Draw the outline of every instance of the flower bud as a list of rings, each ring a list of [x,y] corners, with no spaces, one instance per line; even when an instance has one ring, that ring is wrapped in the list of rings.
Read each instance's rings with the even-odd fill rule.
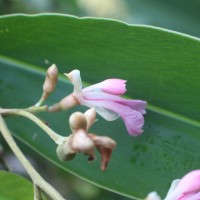
[[[80,129],[86,130],[87,126],[87,122],[86,118],[83,113],[79,112],[76,112],[72,114],[69,119],[69,124],[72,131],[73,132],[75,132]]]
[[[48,68],[46,75],[46,77],[45,81],[43,85],[43,98],[46,99],[50,93],[51,94],[54,90],[57,82],[58,74],[58,70],[55,64],[52,65],[52,66]]]
[[[87,130],[95,123],[96,119],[96,112],[95,108],[90,108],[92,109],[88,109],[84,114],[85,118],[86,116],[87,124]]]
[[[58,157],[61,161],[65,161],[72,160],[76,155],[76,151],[74,151],[71,147],[71,135],[61,144],[59,144],[56,150],[57,155]]]

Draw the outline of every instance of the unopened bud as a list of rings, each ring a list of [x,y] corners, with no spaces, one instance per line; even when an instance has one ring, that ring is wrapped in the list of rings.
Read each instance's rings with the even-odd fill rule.
[[[66,140],[66,141],[61,144],[59,144],[56,150],[57,155],[60,160],[63,161],[68,161],[73,159],[76,155],[76,151],[75,151],[71,148],[70,139],[71,141],[71,136],[69,136]]]
[[[96,119],[96,112],[95,108],[90,108],[92,109],[88,109],[84,114],[85,118],[86,116],[87,124],[87,130],[95,123]]]
[[[45,96],[44,99],[46,99],[50,93],[51,94],[54,90],[57,82],[58,76],[58,70],[55,64],[52,65],[52,66],[48,68],[46,75],[46,77],[45,81],[43,85],[43,91]]]
[[[73,132],[74,132],[80,129],[86,130],[87,126],[87,122],[86,118],[83,113],[79,112],[76,112],[72,114],[69,119],[69,124],[72,131]]]

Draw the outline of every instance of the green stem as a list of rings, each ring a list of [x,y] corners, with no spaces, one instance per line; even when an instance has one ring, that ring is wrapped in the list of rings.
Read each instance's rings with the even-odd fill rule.
[[[43,94],[39,101],[36,103],[34,107],[41,107],[44,103],[46,99],[44,98],[44,94]]]
[[[60,135],[55,132],[41,121],[40,119],[31,113],[25,110],[17,109],[0,109],[0,114],[11,115],[17,115],[25,117],[29,119],[38,125],[42,129],[53,139],[56,144],[60,144],[67,138]]]
[[[6,124],[1,114],[0,117],[0,130],[4,138],[16,156],[24,167],[31,178],[34,184],[38,186],[40,188],[52,198],[52,199],[57,200],[65,200],[52,186],[41,177],[39,173],[35,170],[31,164],[26,158],[15,142],[9,130],[8,129]]]
[[[40,107],[36,106],[32,106],[25,109],[20,109],[23,110],[33,113],[45,112],[48,111],[48,107],[46,105],[44,106],[38,106]]]

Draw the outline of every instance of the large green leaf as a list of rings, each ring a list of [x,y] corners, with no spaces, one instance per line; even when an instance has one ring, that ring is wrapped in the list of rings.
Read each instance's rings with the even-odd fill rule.
[[[33,198],[33,186],[29,181],[24,178],[20,177],[19,175],[13,174],[8,172],[0,171],[0,199],[3,200],[19,200],[17,199],[24,200],[32,200]]]
[[[73,17],[58,15],[37,15],[33,16],[15,15],[0,18],[0,39],[1,43],[0,50],[1,57],[0,62],[0,95],[0,107],[24,107],[34,104],[40,96],[42,83],[45,75],[43,69],[53,63],[58,65],[60,72],[68,72],[75,68],[80,68],[82,75],[82,79],[88,83],[95,83],[111,77],[123,78],[128,80],[127,93],[128,97],[147,100],[149,104],[148,113],[145,117],[144,135],[135,138],[129,137],[123,123],[120,119],[113,122],[108,122],[101,120],[93,126],[93,131],[99,134],[107,134],[116,140],[118,144],[107,171],[102,173],[99,169],[99,158],[89,165],[83,155],[78,155],[76,159],[67,163],[58,162],[55,152],[56,147],[44,133],[29,121],[19,118],[6,118],[10,128],[15,135],[47,158],[63,168],[100,186],[128,196],[142,198],[149,192],[155,190],[164,196],[172,180],[181,176],[192,169],[199,167],[200,161],[198,152],[200,143],[200,117],[199,113],[200,107],[200,96],[198,95],[200,87],[199,77],[200,71],[200,41],[196,38],[165,30],[146,26],[132,26],[115,21],[102,19],[80,19]],[[82,106],[72,110],[55,114],[44,114],[40,115],[43,119],[47,120],[56,131],[66,136],[69,132],[67,118],[75,110],[83,110]],[[72,86],[61,77],[56,93],[49,99],[48,104],[55,102],[72,91]]]

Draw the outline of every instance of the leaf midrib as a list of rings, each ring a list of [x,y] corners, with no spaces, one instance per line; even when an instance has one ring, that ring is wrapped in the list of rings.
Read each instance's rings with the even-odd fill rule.
[[[184,116],[179,114],[162,108],[152,105],[148,104],[147,106],[147,110],[154,112],[161,115],[166,116],[172,119],[174,119],[187,124],[200,128],[200,122],[197,121]],[[0,55],[0,62],[8,64],[12,66],[13,67],[15,67],[26,70],[27,71],[35,73],[39,75],[45,76],[46,72],[45,69],[42,68],[25,62],[11,58],[8,57],[3,55]],[[71,82],[67,81],[65,76],[63,75],[59,75],[59,81],[70,83]],[[85,85],[88,85],[88,83],[84,81]],[[125,96],[126,98],[130,98],[131,97]]]

